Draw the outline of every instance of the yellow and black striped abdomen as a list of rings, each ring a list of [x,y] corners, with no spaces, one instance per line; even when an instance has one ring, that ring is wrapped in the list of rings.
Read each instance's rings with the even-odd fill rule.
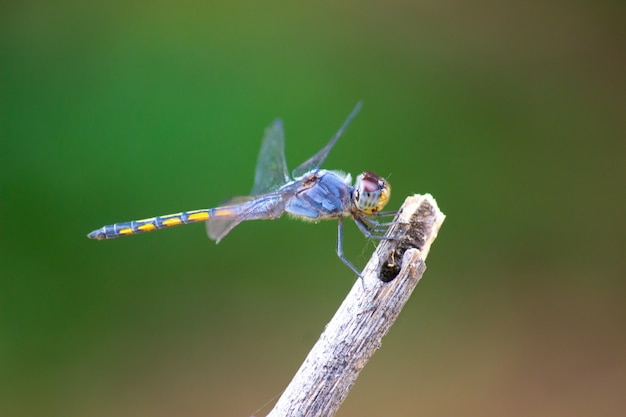
[[[146,232],[170,227],[179,225],[205,221],[216,215],[215,209],[200,209],[202,210],[187,211],[179,213],[138,220],[129,221],[105,226],[88,234],[88,238],[101,240],[114,238]]]

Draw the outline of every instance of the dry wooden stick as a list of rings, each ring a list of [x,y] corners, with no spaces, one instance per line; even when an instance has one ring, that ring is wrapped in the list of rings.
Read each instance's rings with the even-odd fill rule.
[[[430,194],[407,197],[396,218],[396,223],[390,228],[388,236],[394,239],[382,241],[363,271],[363,282],[357,280],[349,293],[271,412],[267,417],[325,417],[334,415],[345,398],[360,372],[374,353],[381,345],[382,340],[393,324],[425,271],[425,259],[445,217]]]

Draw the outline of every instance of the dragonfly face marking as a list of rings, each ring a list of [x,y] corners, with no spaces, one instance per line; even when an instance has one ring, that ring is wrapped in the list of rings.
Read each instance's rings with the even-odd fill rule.
[[[343,217],[351,217],[367,238],[384,239],[381,234],[389,223],[379,223],[368,216],[377,215],[388,202],[390,194],[390,187],[388,182],[373,172],[365,171],[357,177],[355,185],[351,185],[351,175],[338,171],[322,170],[320,167],[343,132],[360,109],[362,103],[358,103],[339,130],[321,150],[299,166],[289,175],[284,154],[284,138],[282,121],[277,120],[266,130],[257,162],[254,185],[250,196],[232,198],[220,207],[196,210],[108,225],[95,230],[88,234],[89,238],[101,240],[151,231],[178,225],[205,221],[209,237],[218,242],[240,223],[247,220],[280,218],[284,213],[306,220],[338,219],[338,237],[336,251],[341,260],[359,276],[360,272],[343,255]]]

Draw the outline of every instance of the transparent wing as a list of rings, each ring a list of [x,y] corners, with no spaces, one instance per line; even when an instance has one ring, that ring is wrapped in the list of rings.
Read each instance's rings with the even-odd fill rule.
[[[206,222],[206,227],[207,233],[210,239],[214,240],[218,243],[236,226],[244,220],[242,216],[238,215],[234,216],[221,216],[210,218]]]
[[[283,195],[276,193],[272,193],[254,197],[235,197],[225,202],[225,205],[211,209],[210,216],[206,223],[207,233],[209,237],[218,243],[224,237],[236,226],[240,223],[247,220],[262,219],[275,219],[280,217],[284,213],[285,205]]]
[[[259,154],[256,167],[254,185],[251,194],[256,195],[264,194],[274,191],[284,184],[290,181],[289,175],[284,154],[284,136],[282,123],[280,119],[276,119],[271,126],[266,129],[265,134]]]
[[[360,110],[362,106],[362,102],[358,102],[339,130],[331,139],[328,144],[317,153],[293,170],[293,177],[297,178],[310,171],[319,169],[321,165],[328,155],[330,151],[348,125]]]

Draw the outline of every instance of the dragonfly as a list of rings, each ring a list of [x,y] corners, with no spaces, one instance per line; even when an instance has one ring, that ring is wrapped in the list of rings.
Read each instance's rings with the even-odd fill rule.
[[[336,252],[341,261],[360,277],[360,271],[343,255],[343,219],[351,216],[361,232],[368,238],[382,240],[387,227],[394,222],[378,222],[376,216],[391,216],[396,212],[381,212],[390,199],[391,186],[385,179],[370,171],[365,171],[356,177],[354,185],[350,174],[337,170],[325,170],[320,167],[339,138],[363,106],[359,102],[336,133],[322,149],[289,173],[284,152],[284,131],[282,121],[278,118],[266,129],[257,161],[253,190],[249,196],[233,197],[218,207],[188,211],[107,225],[88,233],[88,238],[100,240],[116,238],[191,223],[206,222],[207,235],[218,243],[236,226],[244,221],[262,219],[278,219],[285,213],[297,219],[314,222],[327,219],[336,219],[338,223]]]

